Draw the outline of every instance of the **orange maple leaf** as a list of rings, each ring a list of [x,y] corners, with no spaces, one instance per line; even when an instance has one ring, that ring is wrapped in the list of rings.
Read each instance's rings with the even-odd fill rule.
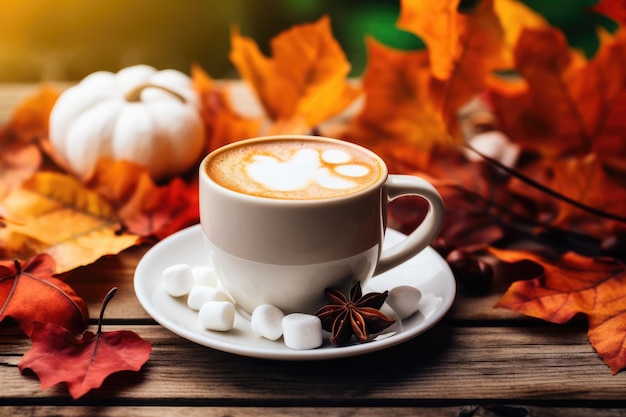
[[[97,333],[84,331],[79,338],[61,326],[53,323],[36,322],[31,336],[32,347],[24,356],[18,365],[21,372],[28,368],[36,373],[41,382],[41,390],[62,382],[66,382],[71,396],[76,399],[82,396],[92,389],[100,387],[106,378],[112,373],[122,371],[138,371],[148,359],[152,349],[151,343],[144,340],[133,331],[102,331],[103,309],[117,289],[113,288],[109,293],[101,309]]]
[[[40,149],[34,144],[26,145],[10,145],[8,146],[0,145],[0,200],[5,197],[13,190],[18,187],[38,170],[41,165],[42,157]],[[2,138],[0,138],[0,143],[2,142]],[[1,137],[3,132],[0,132]]]
[[[428,48],[431,71],[434,78],[433,85],[433,98],[450,128],[454,122],[457,111],[475,95],[483,91],[489,78],[494,70],[506,68],[507,64],[504,53],[504,33],[498,17],[494,11],[492,0],[483,0],[473,10],[459,11],[460,0],[431,1],[415,0],[403,0],[398,24],[401,28],[414,33],[424,40]]]
[[[48,120],[50,112],[60,93],[56,89],[43,84],[37,91],[20,102],[13,111],[10,121],[0,129],[0,200],[7,195],[40,168],[43,160],[41,146],[45,148],[48,131]]]
[[[125,230],[132,234],[147,238],[154,237],[161,239],[177,231],[199,222],[199,203],[197,177],[196,171],[191,175],[192,179],[187,182],[177,176],[167,183],[162,185],[155,184],[147,170],[141,166],[125,161],[114,161],[104,158],[97,163],[94,173],[85,184],[87,188],[96,192],[110,203]]]
[[[243,78],[253,87],[270,119],[274,121],[304,118],[309,127],[313,127],[346,109],[360,94],[359,88],[347,82],[350,66],[343,51],[331,32],[330,19],[325,16],[315,23],[297,25],[271,39],[270,46],[272,57],[266,57],[254,41],[239,34],[237,29],[232,30],[230,58]]]
[[[589,323],[588,336],[591,343],[614,374],[626,367],[626,266],[619,261],[609,258],[591,258],[569,252],[556,259],[549,259],[524,251],[500,250],[491,248],[491,252],[501,260],[511,263],[524,260],[529,260],[537,263],[543,267],[543,274],[533,279],[514,282],[496,305],[533,317],[562,325],[579,313],[586,314]]]
[[[40,253],[47,253],[54,257],[56,264],[56,273],[64,272],[80,266],[92,263],[103,255],[115,254],[137,243],[138,237],[129,233],[121,232],[119,220],[111,204],[95,192],[88,189],[72,176],[54,172],[38,172],[19,188],[12,191],[2,202],[8,213],[7,217],[17,221],[0,230],[0,253],[6,257],[28,258]]]
[[[623,0],[600,0],[598,3],[591,7],[591,10],[595,11],[608,17],[615,20],[623,25],[626,25],[626,5]]]
[[[500,124],[500,129],[517,143],[528,149],[533,149],[549,156],[557,156],[568,153],[586,154],[603,142],[599,137],[606,133],[604,129],[608,116],[623,95],[626,76],[626,35],[623,30],[613,37],[607,35],[602,37],[603,43],[599,53],[589,62],[581,55],[571,50],[562,32],[554,27],[537,30],[523,30],[515,51],[516,68],[526,83],[524,88],[508,91],[503,83],[496,84],[490,93],[491,101]],[[620,150],[624,156],[623,136],[617,142],[623,145],[612,146],[612,150]],[[616,156],[607,154],[611,159]]]
[[[555,158],[543,158],[520,168],[520,171],[528,177],[552,190],[577,202],[601,211],[619,216],[626,212],[626,187],[617,175],[610,174],[603,166],[602,162],[596,154]],[[546,194],[514,178],[508,185],[509,190],[518,195],[523,195],[535,204],[542,219],[549,226],[570,230],[601,239],[607,237],[613,232],[623,227],[622,223],[614,219],[604,219],[595,214],[589,212]]]
[[[498,17],[501,26],[504,33],[504,48],[503,52],[504,56],[505,68],[512,68],[514,65],[514,49],[517,44],[519,37],[524,29],[539,29],[549,27],[549,24],[544,17],[527,6],[522,2],[515,0],[494,0],[493,6],[494,12]]]
[[[39,139],[47,138],[49,122],[49,115],[61,92],[48,85],[43,84],[36,92],[20,102],[13,112],[9,125],[15,133],[17,141],[24,143],[29,143]]]
[[[260,131],[261,123],[260,119],[246,118],[239,115],[234,109],[225,85],[218,85],[199,65],[193,65],[191,69],[191,75],[194,88],[200,97],[201,113],[205,126],[205,130],[207,137],[207,153],[219,147],[235,141],[257,136]]]

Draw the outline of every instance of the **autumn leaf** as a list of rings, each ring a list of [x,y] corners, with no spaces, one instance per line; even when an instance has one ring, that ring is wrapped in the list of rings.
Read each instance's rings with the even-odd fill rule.
[[[61,92],[48,85],[44,84],[32,95],[23,100],[14,110],[9,123],[10,129],[15,133],[15,140],[23,144],[30,143],[38,139],[47,138],[49,122],[49,115]]]
[[[428,55],[425,51],[398,51],[381,44],[369,38],[367,42],[369,57],[368,65],[362,82],[366,96],[363,108],[343,133],[344,138],[368,147],[378,153],[393,166],[392,156],[388,154],[398,147],[413,148],[423,151],[430,150],[435,144],[447,141],[447,130],[442,116],[431,99],[431,78]]]
[[[5,197],[12,191],[20,186],[23,182],[29,178],[40,168],[42,157],[40,149],[34,144],[26,145],[0,145],[0,200]],[[4,142],[0,137],[0,143]],[[0,136],[2,136],[3,132],[0,132]]]
[[[68,284],[53,276],[56,269],[54,259],[47,254],[39,254],[23,265],[18,260],[8,265],[5,261],[0,266],[0,322],[8,317],[12,318],[29,337],[33,332],[35,322],[49,322],[69,329],[70,333],[77,334],[83,331],[87,324],[88,314],[86,304],[74,291]]]
[[[137,236],[120,231],[119,219],[110,204],[95,192],[87,189],[74,178],[64,174],[48,172],[38,172],[20,188],[15,190],[1,202],[11,218],[17,221],[0,230],[0,251],[4,257],[28,258],[39,253],[48,253],[56,260],[56,273],[64,272],[93,262],[104,255],[115,254],[137,243]]]
[[[543,275],[533,279],[514,282],[496,305],[533,317],[559,324],[566,323],[579,313],[586,314],[589,323],[588,336],[591,343],[614,374],[626,367],[626,268],[624,264],[611,258],[591,258],[569,252],[556,259],[550,259],[536,255],[530,252],[492,249],[491,252],[501,260],[512,263],[524,260],[529,260],[537,263],[543,267]]]
[[[401,5],[401,10],[397,25],[401,28],[414,33],[422,39],[431,53],[430,65],[434,76],[440,79],[448,79],[454,70],[454,62],[458,60],[462,50],[459,41],[463,28],[457,22],[462,18],[457,10],[461,0],[448,0],[435,2],[419,0],[402,0]]]
[[[494,12],[498,17],[504,36],[504,48],[503,52],[504,68],[514,68],[514,51],[520,36],[524,29],[542,29],[550,26],[544,17],[527,6],[523,2],[516,0],[494,0],[493,5]]]
[[[236,28],[232,31],[230,58],[242,77],[250,84],[258,96],[271,121],[280,121],[303,117],[309,127],[313,127],[346,109],[357,97],[360,92],[359,88],[347,82],[350,66],[339,44],[332,35],[329,17],[322,17],[319,21],[309,24],[297,25],[271,39],[270,47],[272,56],[268,57],[263,54],[258,46],[252,39],[241,36]]]
[[[535,212],[529,209],[526,201],[509,190],[510,177],[497,168],[482,160],[469,160],[459,148],[442,147],[430,150],[429,159],[425,158],[410,171],[404,173],[425,178],[437,188],[445,202],[445,212],[444,223],[438,236],[460,249],[477,250],[504,237],[517,227],[522,228],[526,222],[534,221]],[[405,206],[402,216],[398,215],[392,203],[390,214],[395,222],[403,225],[402,230],[406,232],[413,230],[418,224],[413,221],[407,224],[408,219],[415,218]],[[419,205],[414,204],[416,210],[420,210]],[[401,222],[398,217],[406,219]]]
[[[584,108],[583,111],[588,111],[595,115],[594,127],[591,131],[592,142],[592,149],[604,163],[626,173],[626,138],[624,134],[626,127],[626,29],[623,28],[613,35],[600,32],[601,47],[594,58],[590,61],[583,76],[590,85],[585,90],[583,94],[587,94],[586,98],[594,103],[594,108]],[[595,96],[595,101],[590,99]]]
[[[113,373],[123,371],[138,371],[148,359],[152,349],[151,344],[132,331],[102,331],[102,321],[104,309],[116,290],[115,287],[106,297],[101,309],[97,333],[86,331],[78,338],[59,325],[48,323],[37,322],[31,335],[32,347],[23,357],[18,366],[21,372],[29,368],[38,375],[42,390],[62,382],[66,382],[71,396],[76,399],[95,388],[99,388],[107,377]]]
[[[59,95],[58,91],[47,85],[43,85],[34,93],[18,104],[12,113],[10,121],[4,126],[0,128],[0,200],[20,185],[40,168],[43,160],[41,150],[42,145],[47,137],[49,114]]]
[[[495,70],[507,68],[507,64],[504,53],[504,34],[498,16],[494,13],[493,0],[480,1],[472,10],[460,10],[460,0],[431,1],[421,0],[402,0],[398,26],[419,36],[427,45],[431,70],[433,77],[433,99],[451,131],[458,110],[477,94],[483,91],[491,75]]]
[[[626,209],[626,186],[621,183],[619,176],[609,174],[596,154],[591,153],[583,156],[573,156],[554,159],[542,158],[519,169],[521,173],[565,197],[592,208],[617,216],[623,215]],[[607,237],[620,228],[620,223],[617,219],[603,218],[597,214],[581,209],[561,199],[552,196],[534,188],[519,180],[513,180],[507,187],[512,193],[523,196],[536,205],[538,215],[545,225],[572,231],[601,239]]]
[[[604,15],[622,24],[622,25],[626,25],[626,6],[623,0],[600,0],[599,2],[590,8],[592,10],[596,12]]]
[[[626,83],[626,55],[625,51],[626,37],[623,30],[614,36],[603,36],[603,45],[592,61],[587,61],[582,55],[571,50],[563,34],[556,27],[539,30],[523,30],[515,51],[516,67],[526,84],[525,88],[506,91],[502,82],[490,92],[491,101],[501,130],[514,141],[529,150],[535,150],[548,157],[554,157],[566,154],[587,154],[601,142],[607,117],[622,97]],[[615,145],[611,148],[624,154],[623,146]],[[613,158],[610,152],[605,156]],[[623,137],[617,143],[623,143]]]
[[[576,109],[571,104],[569,89],[570,85],[569,80],[564,79],[565,73],[571,74],[582,67],[582,62],[575,60],[564,36],[558,29],[550,28],[542,31],[532,30],[525,30],[520,37],[516,50],[516,67],[525,81],[525,88],[511,93],[507,91],[492,91],[490,96],[500,129],[514,141],[522,145],[525,149],[537,150],[543,154],[552,156],[559,155],[573,148],[582,149],[582,144],[579,119]]]
[[[458,112],[477,94],[484,90],[493,71],[506,65],[503,53],[504,35],[491,1],[482,1],[477,8],[466,13],[458,11],[459,1],[434,2],[406,0],[402,2],[398,26],[416,34],[425,40],[429,50],[415,51],[397,51],[379,44],[371,39],[367,41],[369,57],[363,84],[366,98],[364,108],[349,127],[345,137],[384,153],[384,147],[409,145],[427,151],[437,144],[460,141],[457,123]]]
[[[104,158],[98,162],[93,175],[86,181],[85,186],[90,190],[94,191],[109,203],[122,225],[123,229],[132,234],[147,238],[155,237],[161,239],[184,228],[199,223],[199,204],[197,174],[194,172],[191,180],[185,181],[179,177],[175,177],[167,183],[162,185],[156,185],[146,169],[135,164],[125,161],[114,161]]]
[[[240,140],[258,136],[261,128],[261,121],[257,119],[246,118],[237,114],[232,105],[227,88],[223,85],[218,85],[199,65],[193,65],[191,71],[193,87],[200,97],[201,113],[205,126],[205,131],[207,135],[207,153],[226,144]]]

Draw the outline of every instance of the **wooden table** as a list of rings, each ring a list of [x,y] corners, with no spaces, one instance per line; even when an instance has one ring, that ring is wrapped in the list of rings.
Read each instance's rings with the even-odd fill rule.
[[[195,344],[173,334],[156,323],[141,307],[132,288],[135,266],[149,247],[133,247],[116,256],[105,257],[93,264],[73,271],[67,280],[88,303],[92,320],[89,328],[94,331],[102,297],[113,285],[120,289],[106,310],[104,330],[130,329],[154,344],[152,356],[140,372],[121,372],[108,378],[101,389],[92,391],[77,401],[72,400],[63,384],[41,392],[37,377],[31,373],[20,374],[16,366],[31,343],[17,328],[0,326],[0,416],[22,415],[105,416],[257,416],[261,415],[344,416],[350,415],[371,416],[626,416],[626,372],[613,376],[588,342],[585,320],[576,320],[569,325],[557,326],[493,307],[507,285],[498,284],[489,295],[474,297],[459,293],[450,312],[438,325],[407,343],[382,351],[346,359],[310,362],[282,362],[241,357]],[[10,108],[34,86],[0,85],[0,121],[6,122]]]

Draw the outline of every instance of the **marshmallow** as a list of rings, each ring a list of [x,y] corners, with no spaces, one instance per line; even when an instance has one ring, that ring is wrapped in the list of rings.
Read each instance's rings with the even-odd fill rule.
[[[230,297],[226,293],[220,289],[212,287],[201,285],[196,285],[191,288],[187,300],[187,305],[192,309],[196,311],[200,309],[202,305],[206,302],[213,301],[231,301]]]
[[[282,322],[284,315],[280,309],[274,306],[267,304],[256,307],[251,316],[251,329],[254,334],[260,337],[264,337],[270,340],[276,340],[281,337],[283,333]]]
[[[183,264],[176,264],[170,266],[163,270],[162,275],[162,283],[167,293],[174,297],[179,297],[188,294],[194,284],[194,278],[190,266]]]
[[[290,348],[295,350],[312,349],[321,346],[323,341],[321,320],[317,316],[308,314],[298,313],[293,313],[284,317],[282,320],[284,343]]]
[[[191,267],[194,278],[195,283],[198,285],[202,285],[212,287],[217,287],[218,283],[217,277],[214,268],[210,267],[202,266]]]
[[[235,307],[231,302],[225,301],[210,301],[203,304],[200,309],[198,315],[199,321],[202,327],[209,330],[226,331],[232,330],[234,326],[235,316]]]
[[[385,302],[391,307],[400,319],[404,319],[419,311],[420,306],[420,302],[422,295],[420,290],[414,287],[406,285],[400,285],[402,286],[395,287],[390,290]]]

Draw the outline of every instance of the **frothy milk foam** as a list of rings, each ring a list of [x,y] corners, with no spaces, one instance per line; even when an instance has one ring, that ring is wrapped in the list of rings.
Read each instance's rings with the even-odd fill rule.
[[[366,188],[380,179],[382,171],[378,161],[366,153],[346,145],[321,141],[290,139],[277,139],[272,141],[252,142],[228,148],[214,156],[206,166],[207,172],[211,178],[222,186],[241,193],[268,198],[287,199],[320,199],[350,194]]]

